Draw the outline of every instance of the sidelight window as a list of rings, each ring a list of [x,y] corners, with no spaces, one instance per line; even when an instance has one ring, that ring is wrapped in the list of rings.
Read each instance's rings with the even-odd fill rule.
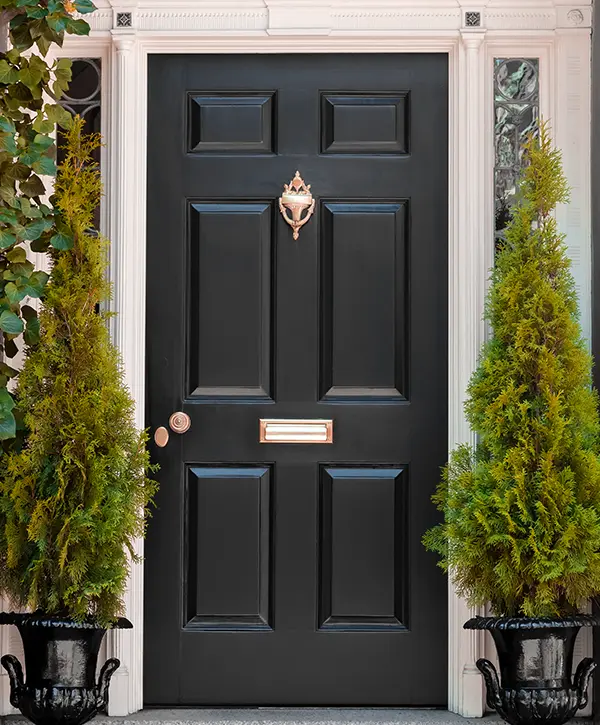
[[[495,235],[496,243],[501,237],[509,219],[510,209],[516,195],[516,183],[523,163],[521,147],[528,133],[535,127],[539,114],[539,60],[535,58],[494,58],[494,104],[495,164],[494,168],[495,196]]]

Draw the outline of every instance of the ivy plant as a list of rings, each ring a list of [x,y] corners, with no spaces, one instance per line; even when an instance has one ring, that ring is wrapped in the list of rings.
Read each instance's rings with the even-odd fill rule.
[[[33,346],[39,341],[39,325],[36,310],[27,303],[28,298],[41,298],[49,277],[44,271],[37,270],[27,256],[28,245],[34,252],[46,252],[48,248],[69,249],[74,243],[68,226],[48,196],[56,170],[55,127],[70,128],[71,116],[59,103],[71,80],[71,60],[63,58],[48,62],[47,55],[53,45],[62,46],[65,34],[89,34],[89,25],[77,15],[91,12],[96,8],[90,0],[0,0],[0,25],[9,27],[9,49],[0,56],[0,358],[0,442],[14,439],[17,434],[15,402],[8,388],[9,381],[18,371],[6,362],[18,353],[17,339],[21,337],[26,345]]]

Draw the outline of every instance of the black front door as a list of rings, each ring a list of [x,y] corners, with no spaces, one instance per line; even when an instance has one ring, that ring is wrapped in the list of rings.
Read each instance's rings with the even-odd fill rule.
[[[446,701],[446,581],[420,543],[422,534],[437,518],[430,499],[447,451],[447,57],[433,54],[379,55],[300,55],[156,56],[149,63],[147,360],[148,424],[153,432],[177,410],[189,414],[192,428],[153,451],[162,484],[145,545],[145,702],[149,705],[444,705]],[[259,442],[260,419],[332,420],[333,444]],[[298,170],[316,198],[315,213],[295,241],[278,208],[278,196]]]

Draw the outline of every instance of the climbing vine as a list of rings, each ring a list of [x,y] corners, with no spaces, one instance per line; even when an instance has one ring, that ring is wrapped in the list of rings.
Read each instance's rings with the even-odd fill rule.
[[[49,276],[44,271],[36,270],[27,254],[28,247],[35,252],[46,252],[48,248],[69,249],[73,244],[72,232],[48,194],[56,171],[56,127],[69,128],[72,122],[71,116],[59,103],[71,80],[71,60],[64,58],[47,61],[48,52],[53,45],[62,46],[65,34],[87,35],[90,25],[77,15],[92,12],[96,8],[90,0],[0,0],[0,27],[9,27],[9,50],[0,54],[0,335],[0,441],[16,438],[18,425],[15,414],[15,402],[8,388],[9,380],[17,375],[17,370],[6,362],[17,354],[19,337],[29,347],[39,342],[39,323],[36,310],[27,303],[28,298],[41,298]]]

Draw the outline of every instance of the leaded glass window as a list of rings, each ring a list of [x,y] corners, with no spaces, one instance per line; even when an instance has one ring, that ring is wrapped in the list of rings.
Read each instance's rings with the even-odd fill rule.
[[[68,90],[61,98],[61,105],[73,114],[79,114],[85,121],[85,132],[101,132],[101,59],[81,58],[72,60],[72,79]]]
[[[529,132],[535,128],[539,115],[539,60],[535,58],[496,58],[494,62],[495,146],[495,235],[496,243],[501,238],[510,216],[510,209],[515,197],[517,180],[523,163],[522,152],[522,144]]]

